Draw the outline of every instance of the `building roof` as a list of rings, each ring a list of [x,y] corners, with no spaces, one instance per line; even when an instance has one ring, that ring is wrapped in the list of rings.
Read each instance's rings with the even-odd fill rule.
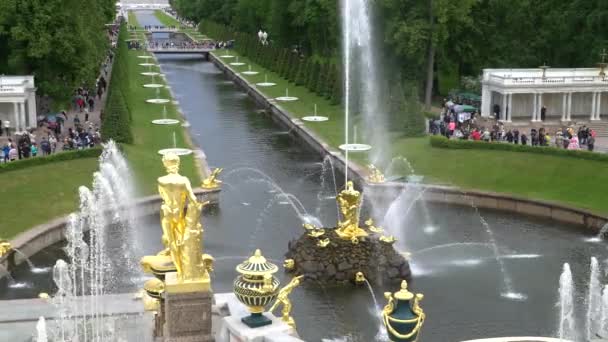
[[[0,95],[9,95],[26,93],[30,89],[35,88],[34,80],[34,76],[6,76],[2,75],[0,78]]]
[[[548,68],[544,70],[540,68],[532,69],[484,69],[482,83],[499,88],[578,88],[582,87],[587,88],[608,88],[608,77],[600,76],[600,68]]]

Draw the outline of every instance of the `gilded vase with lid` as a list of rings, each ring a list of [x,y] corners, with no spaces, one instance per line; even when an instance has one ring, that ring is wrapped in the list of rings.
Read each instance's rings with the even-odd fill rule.
[[[238,300],[249,308],[251,315],[242,319],[243,323],[253,328],[271,324],[271,320],[263,315],[266,307],[276,300],[278,294],[280,281],[272,275],[278,271],[278,266],[272,263],[268,262],[259,249],[257,249],[253,256],[236,267],[236,271],[241,274],[234,280],[234,292]]]
[[[387,331],[390,341],[397,342],[415,342],[419,340],[420,332],[424,323],[426,315],[420,305],[420,301],[425,297],[421,294],[414,294],[410,292],[406,281],[404,280],[401,285],[401,289],[393,294],[389,292],[385,293],[385,296],[388,301],[387,305],[383,308],[382,317],[383,323]]]

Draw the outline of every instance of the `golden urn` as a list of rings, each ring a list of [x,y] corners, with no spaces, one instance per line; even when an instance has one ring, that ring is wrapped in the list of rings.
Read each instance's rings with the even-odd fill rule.
[[[275,264],[268,262],[259,249],[257,249],[253,256],[236,267],[236,271],[241,274],[235,280],[233,286],[233,290],[238,300],[248,308],[252,315],[242,318],[242,322],[251,328],[255,328],[271,324],[273,322],[262,314],[268,305],[275,301],[278,295],[280,282],[273,274],[277,272],[278,268]]]

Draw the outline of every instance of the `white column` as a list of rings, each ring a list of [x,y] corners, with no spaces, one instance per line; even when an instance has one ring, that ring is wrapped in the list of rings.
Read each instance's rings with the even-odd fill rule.
[[[537,121],[537,115],[538,101],[538,97],[536,93],[533,93],[534,100],[533,101],[532,119],[531,122]]]
[[[27,116],[28,114],[29,122],[31,127],[34,128],[37,126],[37,116],[36,101],[35,92],[31,92],[28,97],[27,104],[28,102],[28,111]]]
[[[543,95],[544,94],[540,93],[537,95],[539,96],[537,112],[537,120],[540,121],[542,120],[541,112],[543,105]]]
[[[567,107],[567,97],[568,97],[567,93],[564,93],[563,96],[563,100],[561,117],[561,121],[566,121],[567,115],[567,111],[566,113]]]
[[[507,120],[506,119],[506,115],[507,99],[508,94],[504,93],[502,95],[502,106],[500,115],[500,119],[503,121]]]
[[[591,115],[590,120],[596,120],[597,98],[597,94],[598,93],[594,92],[592,94],[592,104]]]
[[[20,118],[21,130],[25,130],[27,126],[26,124],[25,111],[25,104],[24,102],[20,102],[19,105],[19,112]]]
[[[10,127],[15,129],[15,131],[19,131],[19,119],[18,106],[17,102],[14,102],[13,105],[14,109],[13,110],[13,122]]]
[[[571,121],[572,119],[572,107],[573,97],[573,93],[568,93],[568,100],[567,117],[567,121]]]
[[[491,113],[491,105],[492,99],[491,92],[487,85],[483,85],[482,94],[482,104],[481,113],[482,117],[489,117]]]
[[[513,94],[511,93],[509,94],[508,95],[508,99],[507,114],[506,121],[511,122],[512,120],[512,115],[513,109],[512,102]]]
[[[598,96],[597,102],[596,119],[597,120],[601,120],[601,108],[602,96],[602,92],[598,92],[597,98]]]

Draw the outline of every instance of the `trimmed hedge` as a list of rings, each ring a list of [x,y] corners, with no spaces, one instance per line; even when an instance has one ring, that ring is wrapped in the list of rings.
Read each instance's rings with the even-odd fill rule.
[[[264,46],[260,44],[256,35],[248,33],[236,32],[230,27],[207,20],[203,20],[199,25],[199,31],[204,34],[217,40],[228,40],[235,39],[234,49],[240,54],[263,67],[276,73],[281,77],[299,86],[303,86],[322,97],[330,99],[333,104],[339,104],[342,98],[341,71],[341,66],[329,56],[302,57],[287,48],[272,44]]]
[[[430,141],[431,146],[436,148],[455,149],[497,150],[513,152],[532,153],[565,157],[604,162],[608,162],[608,154],[599,153],[581,150],[570,150],[551,147],[543,147],[517,144],[494,142],[475,141],[469,140],[450,140],[443,136],[435,135],[437,136],[431,136]]]
[[[131,113],[124,96],[128,89],[129,64],[127,59],[128,49],[125,41],[128,35],[126,24],[122,23],[121,26],[113,63],[112,72],[103,116],[101,126],[101,133],[103,141],[113,140],[119,143],[125,143],[129,144],[133,143],[133,137],[131,129]]]
[[[32,157],[12,162],[0,164],[0,173],[11,171],[53,163],[78,159],[89,158],[98,158],[102,152],[102,148],[91,148],[82,150],[59,152],[48,156]]]

